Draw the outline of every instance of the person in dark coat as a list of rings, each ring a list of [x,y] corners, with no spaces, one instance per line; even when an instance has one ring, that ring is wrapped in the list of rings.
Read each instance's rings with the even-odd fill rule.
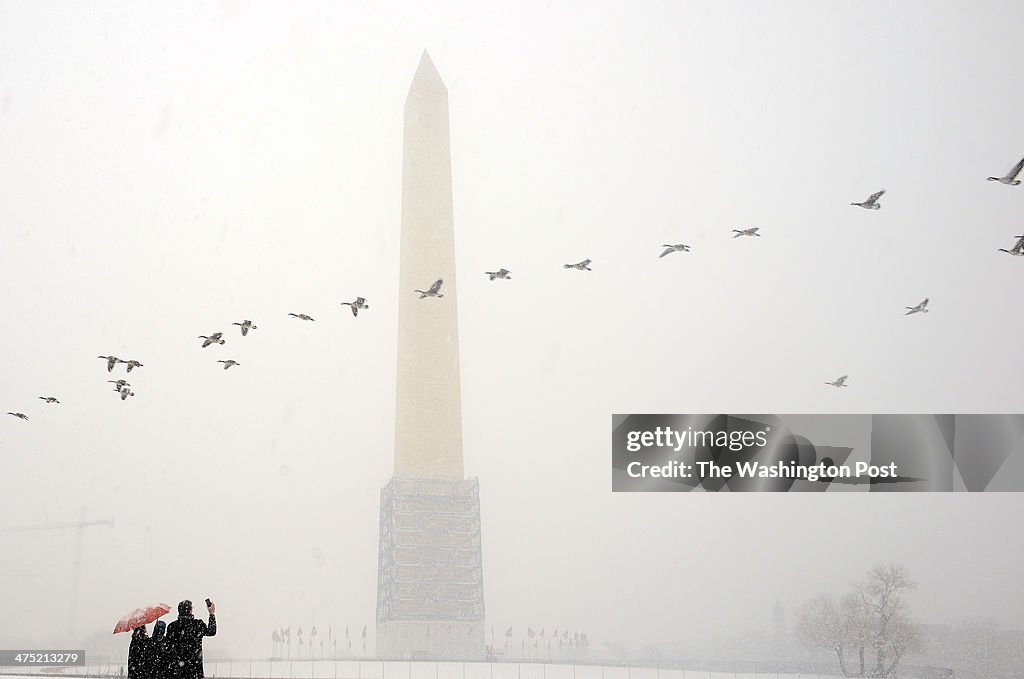
[[[162,621],[157,621],[150,639],[149,652],[147,659],[146,675],[147,679],[169,679],[171,668],[167,641],[165,635],[166,624]]]
[[[150,641],[145,626],[139,626],[134,629],[130,643],[128,655],[128,679],[149,679],[147,672],[147,663],[149,652],[149,647]]]
[[[211,602],[208,608],[209,618],[207,623],[193,617],[191,601],[186,600],[178,603],[178,618],[167,626],[167,640],[171,657],[171,679],[204,679],[202,644],[204,636],[214,636],[217,631],[215,612],[215,605]]]

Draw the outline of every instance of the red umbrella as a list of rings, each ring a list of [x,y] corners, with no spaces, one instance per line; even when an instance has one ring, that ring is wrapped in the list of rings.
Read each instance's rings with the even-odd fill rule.
[[[156,620],[171,611],[170,606],[160,603],[136,609],[121,618],[117,623],[114,629],[113,633],[126,632],[131,631],[138,627],[143,626]]]

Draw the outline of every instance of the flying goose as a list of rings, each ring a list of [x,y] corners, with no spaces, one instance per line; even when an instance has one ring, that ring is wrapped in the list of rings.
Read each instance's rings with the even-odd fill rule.
[[[571,269],[592,271],[588,265],[593,261],[590,259],[586,259],[576,264],[564,264],[563,268],[567,269]]]
[[[18,412],[17,413],[13,412],[9,412],[6,414],[12,415],[20,419],[28,421],[28,416],[22,413]]]
[[[50,396],[46,397],[40,396],[39,399],[44,400],[48,404],[58,404],[61,402],[57,398]]]
[[[849,386],[845,383],[849,375],[845,375],[838,378],[832,382],[825,382],[825,384],[830,385],[836,387],[844,387]]]
[[[1024,236],[1016,236],[1017,242],[1012,249],[1008,250],[1001,248],[997,251],[1005,252],[1014,256],[1020,256],[1024,255]]]
[[[237,362],[229,359],[230,360],[218,360],[218,362],[224,363],[224,371],[235,365],[241,365]]]
[[[758,233],[760,227],[753,227],[747,229],[741,230],[735,229],[731,230],[737,235],[732,236],[735,238],[742,236],[755,236],[759,237],[762,235]]]
[[[443,283],[443,279],[437,279],[427,291],[420,290],[418,289],[413,291],[420,294],[420,299],[428,297],[435,297],[440,298],[444,296],[440,291],[441,287]]]
[[[316,321],[313,318],[303,313],[297,314],[293,313],[289,313],[289,316],[300,319],[306,321]]]
[[[922,313],[926,313],[929,311],[926,307],[930,299],[926,298],[921,302],[917,305],[913,307],[904,307],[909,310],[904,314],[907,315],[924,312]]]
[[[197,336],[201,339],[204,339],[204,343],[202,344],[202,348],[208,347],[210,344],[216,343],[221,345],[225,344],[225,340],[222,338],[223,332],[217,332],[209,336]]]
[[[1020,180],[1016,178],[1024,168],[1024,157],[1003,177],[988,177],[987,181],[996,181],[1008,185],[1016,186],[1021,184]]]
[[[355,301],[350,303],[341,303],[341,305],[346,305],[350,306],[353,316],[357,316],[359,309],[368,309],[365,298],[357,297]]]
[[[111,355],[109,356],[98,356],[98,358],[105,359],[107,362],[107,366],[108,372],[112,372],[117,363],[125,362],[115,356]]]
[[[489,280],[502,279],[510,280],[511,279],[509,270],[502,268],[495,272],[485,272],[485,275],[489,275]]]
[[[127,372],[130,373],[134,367],[143,367],[143,364],[142,364],[136,360],[132,359],[133,360],[123,361],[127,366]]]
[[[114,383],[114,391],[120,392],[121,389],[127,386],[131,386],[125,379],[120,379],[116,381],[108,380],[108,383]]]
[[[873,194],[865,201],[858,203],[851,203],[851,205],[861,207],[866,209],[879,210],[881,205],[877,202],[881,196],[885,194],[887,190],[883,189]]]
[[[683,244],[664,244],[663,247],[666,248],[659,257],[660,258],[664,257],[672,252],[681,251],[690,252],[690,246]]]
[[[241,323],[234,322],[233,325],[240,326],[242,336],[246,336],[249,330],[259,329],[251,320],[245,320]]]
[[[126,400],[130,396],[134,396],[134,392],[131,392],[127,386],[121,389],[120,392],[121,399],[122,401]]]

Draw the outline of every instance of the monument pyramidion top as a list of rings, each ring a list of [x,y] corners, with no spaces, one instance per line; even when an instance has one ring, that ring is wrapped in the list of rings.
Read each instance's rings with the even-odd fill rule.
[[[440,75],[426,50],[424,50],[410,88],[408,98],[411,99],[416,96],[447,96],[447,89]]]

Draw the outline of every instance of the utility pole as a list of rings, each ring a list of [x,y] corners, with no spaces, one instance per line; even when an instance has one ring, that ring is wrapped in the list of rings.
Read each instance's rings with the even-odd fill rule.
[[[83,539],[85,529],[92,526],[105,525],[113,527],[114,519],[85,520],[86,508],[82,506],[79,522],[51,523],[27,526],[11,527],[3,529],[8,532],[21,532],[51,530],[60,530],[73,527],[76,531],[75,540],[75,551],[73,565],[73,577],[68,616],[68,642],[71,643],[74,639],[81,574],[81,564]]]

